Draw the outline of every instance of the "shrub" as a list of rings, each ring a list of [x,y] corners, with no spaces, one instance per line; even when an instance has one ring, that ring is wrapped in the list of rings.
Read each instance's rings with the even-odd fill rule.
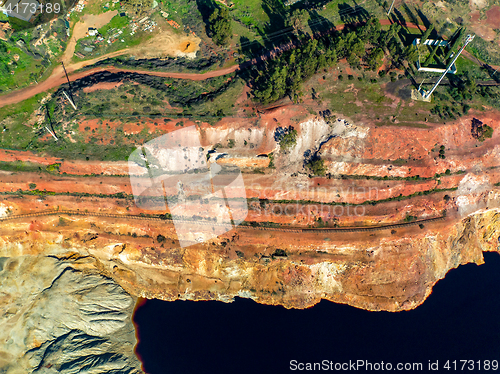
[[[280,147],[281,149],[285,150],[292,147],[296,145],[297,130],[293,129],[293,127],[290,127],[285,129],[283,134],[279,134],[279,135],[275,134],[275,139],[279,141]]]
[[[493,128],[487,125],[483,125],[482,128],[482,134],[479,140],[482,141],[486,140],[487,138],[491,138],[493,134]]]
[[[325,176],[326,175],[326,171],[323,160],[319,158],[310,161],[306,166],[312,171],[313,175],[321,176]]]

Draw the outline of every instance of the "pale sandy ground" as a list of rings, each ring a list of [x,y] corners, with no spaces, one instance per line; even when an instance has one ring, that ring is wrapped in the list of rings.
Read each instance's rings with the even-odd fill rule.
[[[84,15],[81,20],[75,26],[69,42],[61,60],[65,64],[66,70],[69,75],[73,72],[106,59],[126,54],[132,54],[139,58],[152,58],[183,57],[194,58],[198,50],[201,39],[193,35],[184,34],[179,35],[168,29],[162,29],[159,33],[143,44],[131,48],[127,48],[104,55],[90,60],[73,63],[70,62],[75,50],[77,41],[85,36],[89,27],[100,28],[107,24],[118,13],[116,10],[107,12],[99,15]],[[22,101],[37,94],[58,86],[65,82],[65,77],[63,69],[61,65],[57,65],[49,78],[42,82],[1,96],[0,107]]]
[[[62,61],[66,64],[70,64],[69,63],[74,54],[77,41],[82,38],[86,36],[89,27],[92,27],[98,29],[108,24],[113,17],[119,13],[115,10],[111,11],[97,15],[93,15],[87,14],[82,17],[82,20],[77,23],[76,24],[73,29],[73,33],[69,41],[65,52],[62,57]]]

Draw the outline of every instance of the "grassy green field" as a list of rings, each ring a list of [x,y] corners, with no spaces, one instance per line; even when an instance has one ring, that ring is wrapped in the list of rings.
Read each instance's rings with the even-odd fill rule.
[[[63,21],[58,20],[53,22],[49,25],[35,29],[32,27],[14,31],[10,34],[7,40],[0,40],[0,93],[28,86],[46,78],[52,70],[52,64],[63,52],[66,46],[66,36],[64,32]],[[44,34],[48,35],[43,43],[34,44]],[[14,18],[9,18],[10,23]]]
[[[0,108],[0,148],[19,149],[25,149],[35,137],[35,133],[32,127],[28,126],[27,123],[29,118],[40,106],[40,100],[48,94],[39,94],[31,98],[15,105],[11,105]]]

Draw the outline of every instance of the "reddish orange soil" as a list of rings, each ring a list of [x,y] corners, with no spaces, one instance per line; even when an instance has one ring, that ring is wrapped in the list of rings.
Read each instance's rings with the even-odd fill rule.
[[[83,88],[83,92],[88,93],[98,90],[107,90],[119,87],[124,83],[120,82],[102,82],[94,85],[90,87],[87,87]]]
[[[478,23],[480,18],[480,12],[477,10],[475,11],[470,14],[471,18],[471,22],[474,24]]]
[[[487,18],[486,23],[491,27],[494,29],[498,29],[500,26],[500,5],[496,5],[491,7],[488,11],[486,11]]]

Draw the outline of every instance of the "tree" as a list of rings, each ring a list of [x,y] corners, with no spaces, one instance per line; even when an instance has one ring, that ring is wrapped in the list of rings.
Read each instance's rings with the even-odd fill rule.
[[[211,36],[214,42],[219,45],[223,45],[227,43],[229,39],[232,35],[231,21],[228,8],[216,6],[209,18]]]
[[[354,68],[358,68],[359,66],[359,57],[354,53],[350,53],[347,58],[347,62]]]
[[[382,67],[382,62],[384,55],[384,51],[380,48],[375,48],[369,55],[367,58],[367,63],[370,69],[375,70],[377,70],[381,65]]]
[[[388,38],[391,39],[394,37],[398,37],[399,39],[399,33],[401,29],[401,25],[400,25],[397,23],[392,23],[389,28],[388,33]]]
[[[313,175],[320,176],[325,176],[326,174],[326,168],[324,165],[324,161],[318,157],[316,157],[316,158],[307,163],[306,166],[311,170]]]
[[[405,52],[404,53],[405,57],[408,62],[413,62],[417,61],[418,57],[418,52],[415,46],[414,45],[410,45],[405,48]]]
[[[448,53],[446,54],[445,58],[446,62],[451,56],[451,55],[458,45],[462,39],[464,31],[463,27],[462,29],[461,27],[455,34],[450,46],[449,47]]]
[[[468,72],[466,72],[465,77],[466,78],[464,84],[464,91],[470,95],[470,98],[472,98],[472,95],[476,93],[477,88],[477,84],[474,78],[469,75]]]
[[[298,30],[303,28],[307,23],[310,17],[308,12],[304,9],[295,9],[291,14],[287,22],[287,25],[291,27],[297,32]]]
[[[432,50],[431,52],[427,58],[424,63],[424,66],[426,66],[431,62],[435,55],[439,47],[439,45],[436,45]]]
[[[423,44],[427,40],[431,33],[434,29],[434,25],[430,25],[425,32],[422,37],[420,43]]]

